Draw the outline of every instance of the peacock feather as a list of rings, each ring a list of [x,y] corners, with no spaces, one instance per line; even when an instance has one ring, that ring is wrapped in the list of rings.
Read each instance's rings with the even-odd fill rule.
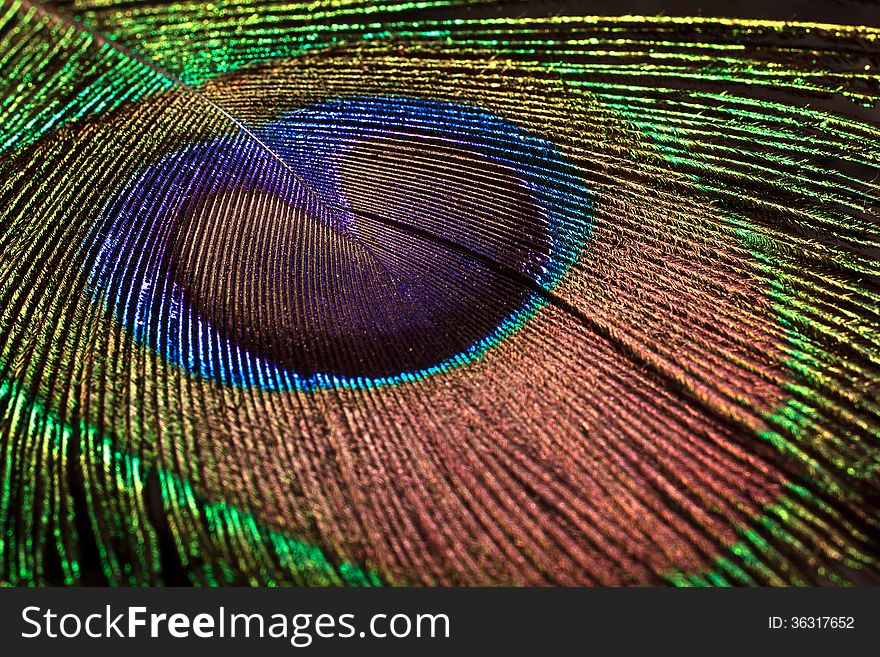
[[[880,581],[880,119],[880,28],[830,23],[664,16],[578,16],[534,3],[361,0],[303,2],[79,0],[41,3],[5,0],[0,20],[0,581],[10,584],[607,585],[849,584]]]

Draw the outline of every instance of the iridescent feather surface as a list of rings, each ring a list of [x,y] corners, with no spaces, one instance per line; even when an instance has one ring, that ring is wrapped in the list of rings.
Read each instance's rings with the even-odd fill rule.
[[[577,16],[528,3],[430,2],[128,2],[109,0],[35,3],[4,1],[0,25],[0,581],[7,584],[610,585],[850,584],[879,582],[880,362],[880,28],[833,23],[662,16]]]

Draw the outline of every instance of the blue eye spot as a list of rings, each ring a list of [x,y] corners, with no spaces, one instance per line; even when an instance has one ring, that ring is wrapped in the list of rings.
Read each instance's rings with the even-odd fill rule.
[[[550,291],[576,259],[590,228],[591,196],[574,169],[550,143],[478,108],[406,98],[355,97],[331,100],[287,114],[244,135],[197,143],[146,166],[106,207],[96,232],[100,248],[89,276],[90,290],[135,340],[191,374],[229,385],[271,389],[368,388],[417,379],[471,362],[521,326],[545,301],[535,288]]]

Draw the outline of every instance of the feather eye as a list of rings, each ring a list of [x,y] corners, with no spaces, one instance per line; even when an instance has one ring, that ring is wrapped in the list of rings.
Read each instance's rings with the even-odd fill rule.
[[[272,388],[362,387],[402,382],[465,363],[490,347],[542,301],[534,290],[546,293],[568,266],[588,222],[589,192],[566,178],[566,165],[546,142],[528,137],[509,124],[466,106],[393,98],[347,98],[297,110],[238,139],[195,144],[145,169],[111,202],[98,229],[102,241],[91,276],[91,286],[109,299],[118,320],[140,341],[181,367],[226,384]]]
[[[2,18],[0,364],[0,581],[13,583],[396,584],[845,584],[878,578],[878,198],[878,29],[837,25],[699,18],[517,18],[517,5],[488,10],[490,18],[468,18],[464,2],[356,5],[279,3],[267,11],[251,0],[214,4],[82,0],[41,5],[13,1]]]

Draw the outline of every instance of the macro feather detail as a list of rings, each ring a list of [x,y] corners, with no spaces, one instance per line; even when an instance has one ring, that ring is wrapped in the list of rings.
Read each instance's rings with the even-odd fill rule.
[[[0,582],[13,584],[604,585],[848,584],[880,581],[880,446],[880,226],[879,29],[861,26],[692,17],[523,15],[530,4],[465,2],[123,2],[92,0],[35,4],[5,1],[0,19],[0,194]]]

